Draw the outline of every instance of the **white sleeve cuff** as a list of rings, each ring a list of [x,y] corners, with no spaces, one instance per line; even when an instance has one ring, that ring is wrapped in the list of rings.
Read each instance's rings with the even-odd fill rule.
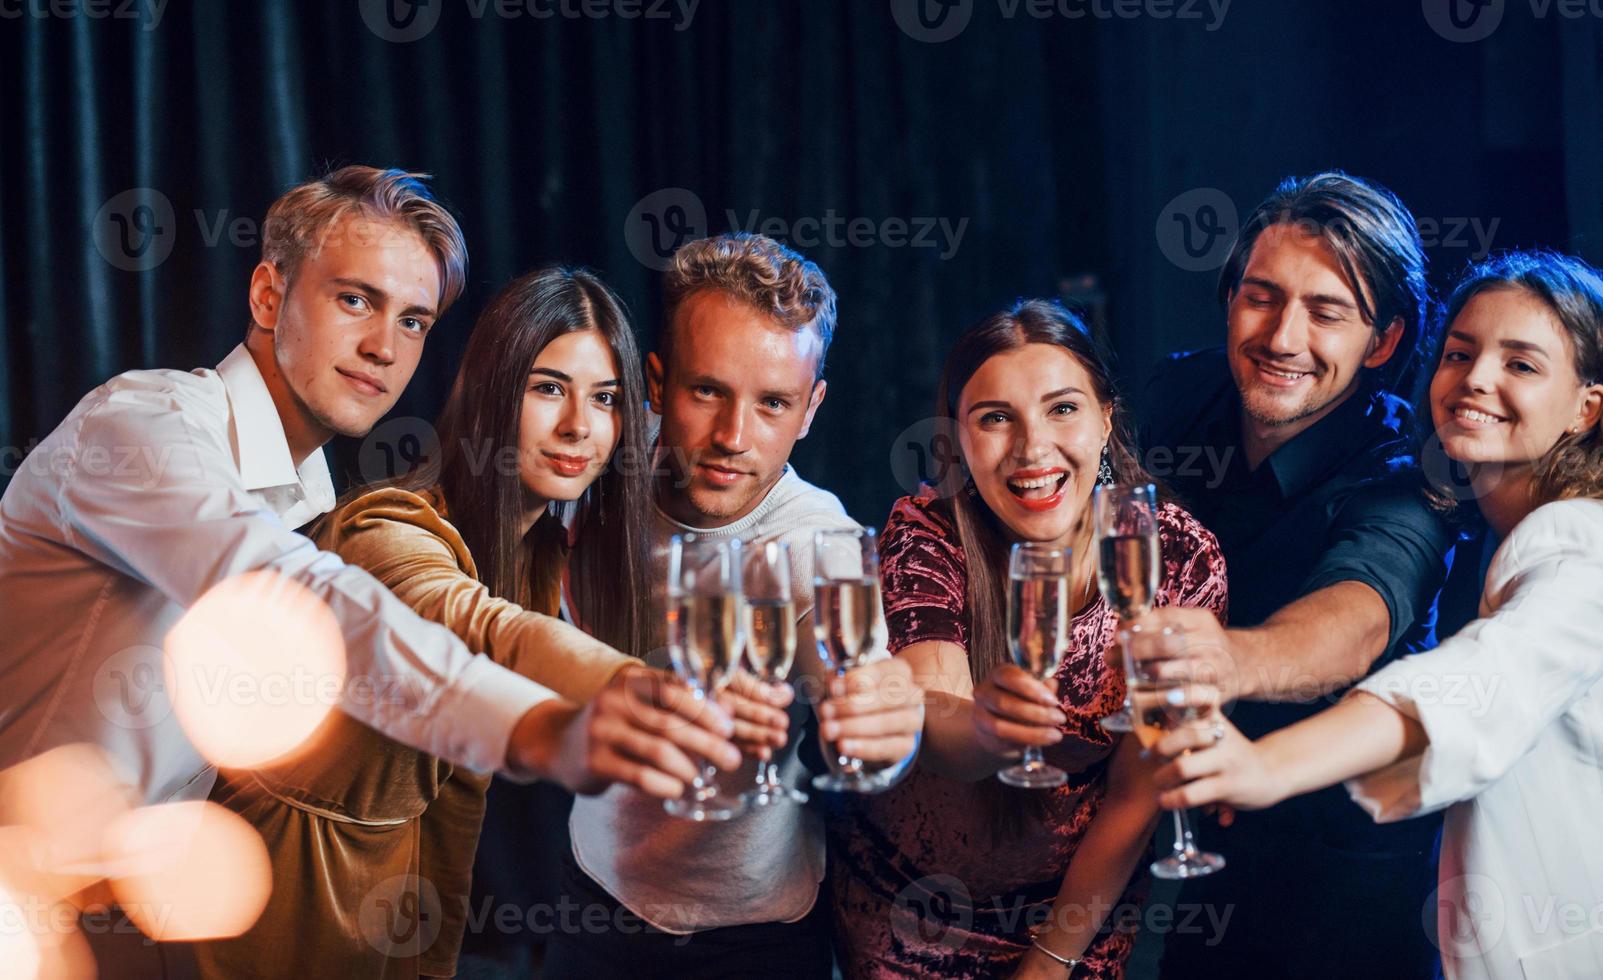
[[[512,730],[528,710],[558,696],[546,687],[496,663],[487,656],[473,656],[453,686],[447,689],[433,714],[435,722],[447,730],[443,738],[447,751],[439,754],[456,759],[467,768],[483,773],[504,770]]]
[[[1423,752],[1344,783],[1351,798],[1378,822],[1392,822],[1440,810],[1463,798],[1464,774],[1472,766],[1475,742],[1474,735],[1452,731],[1463,720],[1462,713],[1443,703],[1441,678],[1432,666],[1429,652],[1402,659],[1359,683],[1347,697],[1362,691],[1423,726],[1428,740]]]

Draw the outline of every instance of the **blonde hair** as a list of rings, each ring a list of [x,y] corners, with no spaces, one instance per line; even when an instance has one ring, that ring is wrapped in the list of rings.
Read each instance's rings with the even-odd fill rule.
[[[467,248],[463,234],[454,217],[438,202],[424,184],[429,175],[354,165],[341,168],[321,178],[295,186],[276,200],[268,211],[262,237],[262,260],[273,263],[287,282],[292,281],[301,263],[329,243],[329,234],[340,220],[353,213],[367,220],[349,231],[355,241],[380,245],[397,225],[419,235],[437,260],[440,276],[439,315],[443,314],[462,293],[467,275]]]
[[[690,295],[702,290],[712,289],[747,304],[794,330],[816,328],[821,341],[816,375],[822,377],[825,358],[836,324],[836,296],[818,265],[769,237],[748,233],[730,233],[690,242],[677,250],[664,279],[664,325],[658,340],[659,352],[666,358],[672,339],[672,323],[677,310]]]

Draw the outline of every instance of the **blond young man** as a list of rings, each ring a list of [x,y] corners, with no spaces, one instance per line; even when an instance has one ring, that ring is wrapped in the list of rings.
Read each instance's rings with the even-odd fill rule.
[[[167,630],[215,586],[249,573],[269,572],[304,588],[332,613],[343,639],[350,677],[371,692],[396,692],[399,696],[343,697],[337,707],[397,740],[470,769],[553,779],[579,792],[596,792],[618,779],[660,796],[678,796],[695,771],[690,756],[703,755],[727,767],[739,762],[724,713],[698,709],[681,686],[617,682],[581,707],[467,649],[450,631],[421,619],[373,579],[294,532],[334,505],[331,478],[320,449],[333,435],[361,436],[394,405],[422,357],[426,336],[464,288],[467,256],[461,229],[413,173],[349,166],[292,189],[274,204],[265,221],[262,259],[251,275],[248,336],[216,369],[135,371],[117,376],[88,394],[24,464],[0,501],[0,673],[8,679],[7,709],[0,713],[0,770],[69,743],[86,743],[102,752],[138,804],[206,799],[217,770],[192,742],[162,689],[129,716],[96,699],[107,672],[161,677]],[[634,750],[649,734],[650,751]]]
[[[819,737],[843,754],[907,769],[922,725],[920,698],[905,662],[887,657],[840,678],[828,677],[812,648],[812,533],[820,529],[857,527],[834,495],[806,482],[787,461],[796,442],[806,435],[827,390],[822,371],[835,323],[835,296],[818,266],[767,237],[735,233],[689,243],[677,253],[665,281],[665,312],[657,351],[647,357],[648,391],[662,425],[657,444],[663,460],[656,481],[654,611],[664,608],[667,543],[674,533],[789,542],[800,642],[792,678],[799,690],[784,743],[768,745],[787,785],[806,782],[798,751],[809,715],[816,713]],[[824,832],[816,804],[762,807],[720,824],[679,820],[637,794],[612,791],[576,802],[571,821],[574,863],[566,870],[565,897],[584,909],[604,908],[609,928],[558,928],[547,949],[548,975],[602,977],[829,977],[833,968],[828,937],[828,903],[817,901],[824,868]],[[756,753],[749,752],[745,767],[719,780],[733,794],[750,787],[756,773]],[[763,722],[762,706],[749,701],[736,707],[737,721]]]

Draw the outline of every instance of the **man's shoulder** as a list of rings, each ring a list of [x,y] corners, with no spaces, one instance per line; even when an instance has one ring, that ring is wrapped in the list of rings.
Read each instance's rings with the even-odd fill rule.
[[[1171,353],[1162,358],[1150,372],[1149,386],[1164,385],[1189,382],[1206,385],[1217,385],[1229,380],[1229,364],[1224,347],[1212,347]]]
[[[85,395],[80,401],[78,409],[95,408],[107,404],[136,410],[163,411],[181,411],[197,407],[226,403],[227,392],[221,377],[215,370],[202,368],[189,371],[174,369],[139,369],[127,371],[114,376]]]
[[[164,423],[181,426],[191,432],[210,426],[226,427],[228,394],[220,376],[214,370],[140,369],[118,374],[86,394],[63,421],[63,428],[76,433],[84,429],[111,429],[130,435],[143,431],[159,430]]]
[[[1224,348],[1216,347],[1167,355],[1150,370],[1136,400],[1143,446],[1165,445],[1203,420],[1212,404],[1222,395],[1235,389]]]
[[[767,533],[785,533],[807,529],[853,529],[861,526],[850,517],[838,497],[833,493],[807,481],[791,466],[775,487],[776,501],[762,521]]]

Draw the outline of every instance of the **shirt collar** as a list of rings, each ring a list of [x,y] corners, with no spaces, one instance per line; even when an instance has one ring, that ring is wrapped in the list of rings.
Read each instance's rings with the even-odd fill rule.
[[[294,465],[281,420],[260,371],[246,347],[241,343],[216,367],[230,400],[235,438],[236,460],[242,482],[247,490],[256,491],[283,486],[300,487],[306,502],[320,514],[332,509],[335,499],[331,474],[322,450],[311,453],[297,469]]]
[[[1360,388],[1334,410],[1272,453],[1265,462],[1279,485],[1283,497],[1288,498],[1305,491],[1332,467],[1346,460],[1355,450],[1373,439],[1378,431],[1387,425],[1385,395],[1366,384],[1361,384]]]

